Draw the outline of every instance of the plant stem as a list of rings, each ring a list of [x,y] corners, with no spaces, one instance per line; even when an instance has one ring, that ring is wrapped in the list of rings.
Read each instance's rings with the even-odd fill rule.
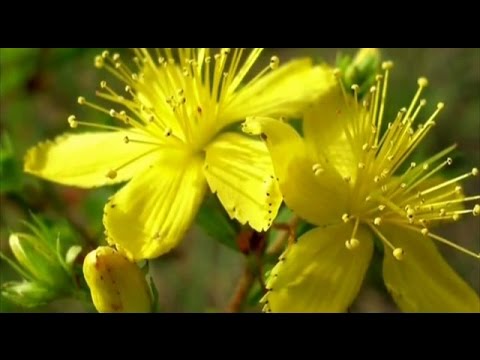
[[[263,254],[258,257],[258,266],[256,270],[249,266],[248,260],[245,264],[244,270],[242,275],[238,282],[234,292],[227,307],[227,312],[231,313],[240,312],[247,297],[258,275],[262,288],[266,289],[264,283],[262,276],[263,268],[262,264]],[[266,252],[266,256],[278,256],[283,251],[285,244],[291,237],[294,242],[295,230],[299,220],[295,215],[287,224],[280,224],[276,227],[284,230],[277,237],[273,243]]]
[[[242,276],[239,281],[236,287],[233,295],[227,307],[227,312],[232,313],[240,312],[243,306],[243,304],[249,293],[251,288],[253,285],[255,280],[255,276],[250,267],[246,263]]]

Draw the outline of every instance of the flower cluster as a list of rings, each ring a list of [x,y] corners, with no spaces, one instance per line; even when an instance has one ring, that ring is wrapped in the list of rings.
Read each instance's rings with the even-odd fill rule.
[[[262,301],[266,312],[323,312],[347,310],[360,290],[377,241],[382,246],[384,284],[402,311],[480,311],[479,297],[445,261],[437,250],[435,242],[450,246],[478,259],[478,255],[439,235],[435,230],[437,225],[480,213],[480,205],[468,205],[480,196],[465,196],[461,182],[478,174],[477,168],[451,179],[442,178],[442,170],[452,164],[452,146],[417,164],[409,159],[433,127],[444,104],[438,103],[433,113],[421,124],[418,120],[427,101],[421,98],[428,81],[424,78],[418,79],[418,89],[408,107],[400,109],[395,118],[386,119],[387,92],[392,62],[383,62],[379,73],[380,57],[378,49],[362,49],[354,59],[343,59],[337,70],[325,64],[315,65],[310,58],[292,60],[282,65],[275,55],[261,67],[262,49],[133,49],[133,58],[125,60],[118,54],[105,51],[95,58],[95,66],[111,74],[114,82],[101,81],[97,103],[81,95],[77,102],[112,117],[110,123],[88,122],[71,115],[67,120],[73,131],[33,147],[26,153],[24,170],[38,177],[65,185],[87,188],[126,183],[105,205],[103,220],[108,247],[102,246],[88,254],[83,262],[83,271],[97,311],[151,311],[152,297],[143,272],[134,262],[158,258],[177,246],[193,223],[207,193],[214,194],[229,218],[258,232],[269,232],[283,202],[300,218],[314,227],[288,246],[269,273]],[[302,119],[301,135],[288,120]],[[59,269],[48,274],[63,274]]]

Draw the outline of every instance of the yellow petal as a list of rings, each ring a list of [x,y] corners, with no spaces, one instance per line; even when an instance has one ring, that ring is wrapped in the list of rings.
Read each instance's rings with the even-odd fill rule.
[[[289,208],[302,218],[314,224],[322,225],[338,221],[342,216],[346,207],[347,193],[345,189],[345,184],[339,177],[327,171],[316,176],[312,168],[316,162],[313,158],[313,154],[308,153],[304,141],[292,127],[286,123],[274,119],[259,117],[247,119],[243,126],[244,132],[251,134],[260,134],[265,140],[272,159],[275,173],[277,178],[285,201]]]
[[[83,271],[85,279],[91,291],[92,299],[95,306],[98,311],[103,313],[108,312],[120,312],[124,313],[133,312],[149,312],[151,309],[151,300],[149,288],[144,275],[139,267],[135,264],[129,261],[119,253],[110,247],[100,247],[95,250],[90,252],[85,258],[83,265]]]
[[[417,233],[393,226],[385,226],[381,228],[383,234],[394,246],[402,248],[404,252],[403,260],[399,261],[392,254],[391,249],[386,248],[383,267],[385,284],[402,311],[409,312],[480,312],[480,300],[478,296],[452,268],[448,265],[429,238]]]
[[[293,60],[255,81],[250,82],[244,87],[232,94],[226,99],[219,113],[219,120],[226,124],[244,119],[249,116],[289,116],[298,115],[309,104],[327,89],[331,80],[331,70],[322,66],[313,66],[310,59]]]
[[[303,129],[305,140],[309,149],[314,152],[319,157],[323,156],[329,160],[343,176],[355,177],[358,164],[361,150],[363,144],[362,139],[356,136],[356,144],[355,148],[346,134],[346,128],[353,135],[352,124],[355,116],[362,116],[354,113],[354,104],[347,105],[344,97],[339,87],[336,83],[332,83],[329,89],[315,103],[312,107],[308,108],[305,112],[303,123]]]
[[[146,136],[133,131],[120,131],[116,132],[98,132],[75,134],[66,134],[58,137],[53,141],[42,142],[28,151],[25,158],[24,168],[26,172],[48,180],[63,184],[85,188],[101,186],[117,183],[128,180],[135,174],[143,170],[156,160],[158,156],[157,146],[136,143],[131,141],[126,143],[125,138],[141,140],[145,140]]]
[[[264,143],[239,134],[231,133],[224,133],[206,148],[206,163],[204,172],[212,192],[217,194],[222,204],[230,216],[243,224],[248,222],[253,229],[260,231],[268,229],[276,216],[282,200],[278,184],[274,176],[271,160],[267,149]]]
[[[162,161],[136,177],[110,199],[109,203],[105,206],[104,221],[109,243],[114,244],[125,254],[130,258],[137,260],[154,258],[167,252],[179,243],[190,226],[196,214],[203,197],[206,185],[202,170],[202,159],[171,151]]]
[[[315,228],[304,235],[282,255],[280,262],[272,269],[267,286],[271,289],[266,297],[266,308],[273,312],[344,312],[351,305],[361,286],[373,252],[373,242],[369,231],[360,226],[355,237],[358,241],[356,248],[351,250],[346,248],[345,241],[351,238],[353,228],[351,224],[342,224],[323,228]]]

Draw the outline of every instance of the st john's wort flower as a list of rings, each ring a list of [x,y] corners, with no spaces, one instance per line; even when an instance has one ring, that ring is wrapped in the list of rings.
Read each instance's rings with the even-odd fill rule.
[[[25,171],[45,179],[68,185],[88,188],[131,181],[113,196],[105,207],[104,218],[108,241],[132,259],[147,259],[159,256],[177,245],[194,219],[208,184],[212,192],[216,193],[230,217],[259,231],[266,230],[276,215],[282,200],[267,150],[263,143],[226,129],[252,115],[271,116],[295,116],[324,90],[325,68],[313,66],[310,59],[297,59],[280,66],[278,57],[272,57],[269,64],[253,78],[246,82],[263,49],[252,50],[223,48],[217,53],[203,49],[165,49],[152,52],[145,49],[134,49],[133,67],[122,61],[119,54],[110,55],[107,50],[95,58],[95,65],[108,71],[122,82],[126,93],[120,95],[106,81],[102,81],[97,95],[112,104],[110,109],[93,103],[80,96],[77,102],[108,114],[118,122],[120,126],[109,126],[77,120],[72,114],[68,120],[71,128],[84,127],[99,131],[65,134],[52,141],[43,142],[28,151],[25,161]]]
[[[383,122],[389,72],[392,62],[384,62],[384,74],[378,76],[367,100],[360,103],[358,99],[358,86],[352,85],[353,96],[349,95],[339,79],[340,73],[332,71],[330,91],[304,115],[303,139],[289,124],[267,118],[250,118],[244,125],[244,131],[253,134],[261,134],[271,153],[275,172],[287,205],[302,218],[318,226],[299,238],[298,242],[288,247],[270,274],[267,285],[269,291],[263,300],[267,312],[328,312],[345,311],[354,300],[360,288],[374,249],[374,234],[380,239],[384,247],[383,275],[386,286],[400,309],[407,312],[480,312],[479,297],[454,271],[441,256],[434,243],[450,246],[478,259],[478,255],[437,234],[434,226],[444,222],[457,221],[463,216],[479,216],[480,205],[467,206],[470,202],[478,200],[480,196],[464,196],[460,182],[478,174],[477,168],[455,178],[443,179],[437,174],[453,163],[448,155],[456,146],[449,147],[421,163],[405,163],[435,124],[435,120],[444,105],[439,103],[434,112],[425,122],[417,125],[416,121],[426,103],[420,96],[427,83],[425,77],[418,80],[419,87],[409,107],[401,109],[382,135],[380,131]]]

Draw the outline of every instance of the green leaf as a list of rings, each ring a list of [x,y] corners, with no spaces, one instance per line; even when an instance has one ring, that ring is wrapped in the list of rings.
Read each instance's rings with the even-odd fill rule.
[[[239,248],[236,242],[236,237],[240,230],[240,226],[231,220],[228,216],[215,195],[210,194],[205,199],[197,215],[196,222],[210,237],[228,247],[239,252]]]

